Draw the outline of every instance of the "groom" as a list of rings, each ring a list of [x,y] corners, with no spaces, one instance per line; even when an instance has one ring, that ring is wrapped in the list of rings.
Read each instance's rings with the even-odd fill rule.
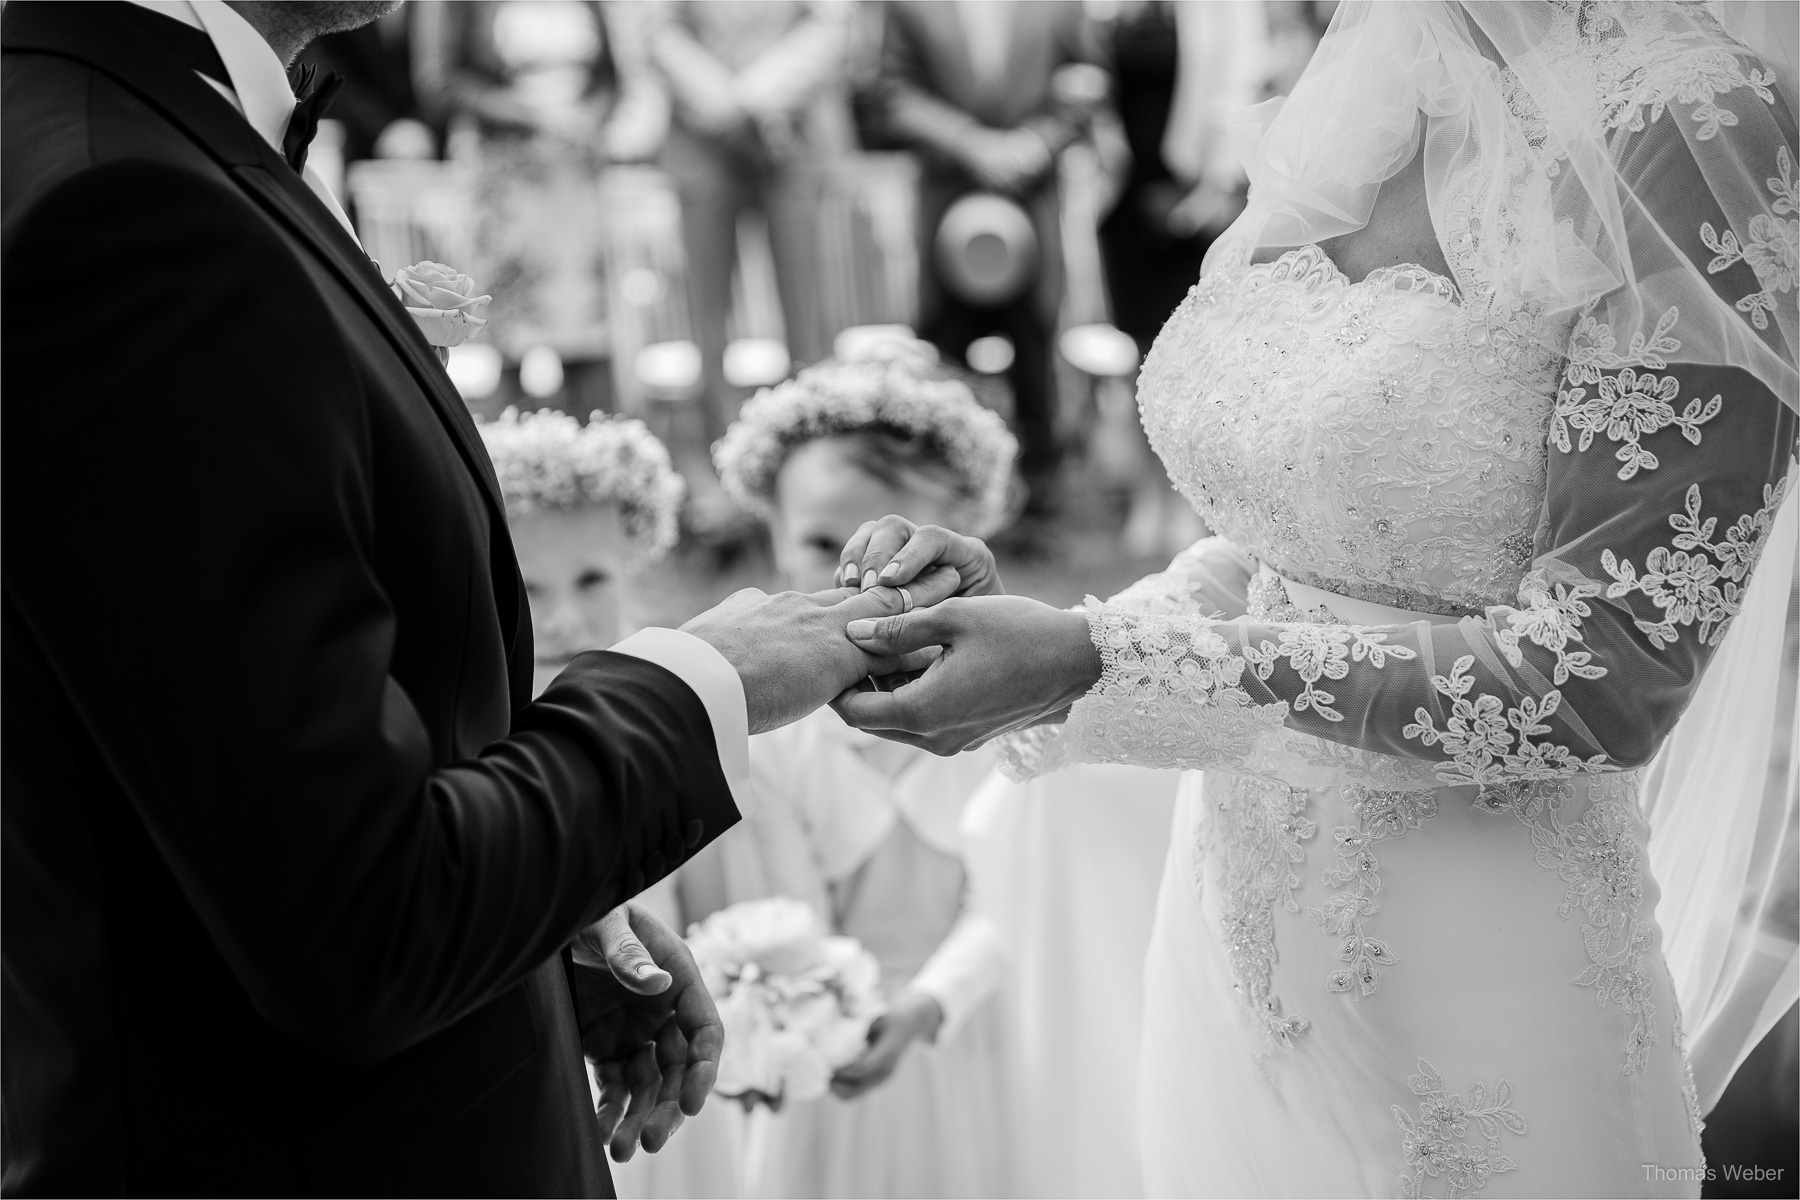
[[[591,971],[575,1004],[570,940],[732,825],[746,801],[747,733],[791,721],[886,664],[845,639],[846,623],[899,611],[897,592],[734,597],[680,631],[654,630],[578,659],[533,703],[530,625],[495,480],[476,431],[443,370],[304,161],[319,94],[294,98],[283,68],[313,36],[374,20],[390,3],[15,3],[0,16],[4,331],[3,803],[0,1058],[5,1193],[611,1194],[580,1043],[631,1086],[624,1140],[653,1146],[703,1099],[718,1054],[718,1021],[680,941],[637,910],[629,916],[660,973],[609,917],[614,973],[674,979],[654,997]]]

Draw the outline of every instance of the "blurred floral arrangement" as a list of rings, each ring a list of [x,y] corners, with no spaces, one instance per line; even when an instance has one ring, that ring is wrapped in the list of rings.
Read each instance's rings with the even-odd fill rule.
[[[947,463],[979,498],[979,514],[971,532],[984,536],[1003,523],[1008,505],[1012,466],[1018,444],[1000,416],[982,405],[965,382],[940,371],[933,346],[908,339],[893,339],[877,345],[864,357],[848,361],[827,360],[798,373],[797,377],[761,391],[745,403],[738,418],[713,449],[714,463],[726,492],[742,507],[767,520],[772,516],[774,481],[790,449],[801,442],[883,426],[907,435],[925,437],[941,446]]]
[[[783,1101],[815,1099],[825,1094],[833,1073],[863,1051],[871,1022],[885,1009],[879,990],[879,965],[855,938],[829,936],[819,916],[804,902],[778,897],[733,904],[689,928],[688,944],[719,1009],[725,1032],[725,1046],[715,1090],[719,1094],[778,1107]]]
[[[521,415],[516,408],[508,408],[494,421],[481,422],[478,426],[494,466],[509,517],[518,517],[540,509],[573,509],[585,503],[617,505],[634,550],[648,562],[661,558],[677,541],[679,511],[686,485],[673,468],[667,449],[640,420],[594,412],[585,426],[561,410],[546,409]]]

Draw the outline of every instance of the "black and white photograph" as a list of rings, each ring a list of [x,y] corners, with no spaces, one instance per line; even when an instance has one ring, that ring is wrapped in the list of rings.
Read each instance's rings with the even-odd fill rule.
[[[1800,1167],[1800,0],[0,0],[0,1196],[575,1196],[657,1200],[1794,1196]]]

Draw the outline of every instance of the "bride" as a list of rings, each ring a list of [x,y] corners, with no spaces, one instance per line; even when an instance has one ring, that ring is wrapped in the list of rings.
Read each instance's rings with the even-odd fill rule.
[[[1696,1195],[1703,1175],[1699,1119],[1746,1050],[1793,997],[1793,940],[1765,910],[1790,866],[1793,788],[1764,785],[1795,718],[1780,647],[1795,552],[1796,257],[1800,239],[1791,69],[1754,54],[1704,4],[1560,3],[1345,4],[1289,101],[1255,110],[1251,201],[1148,356],[1138,393],[1145,425],[1172,478],[1215,531],[1161,573],[1072,614],[1004,594],[982,543],[893,518],[865,527],[844,551],[847,577],[901,586],[933,562],[958,568],[964,597],[849,630],[865,648],[930,663],[892,691],[845,693],[836,706],[849,723],[948,754],[998,736],[1016,775],[1083,761],[1186,768],[1149,959],[1140,1106],[1148,1185],[1156,1195]]]

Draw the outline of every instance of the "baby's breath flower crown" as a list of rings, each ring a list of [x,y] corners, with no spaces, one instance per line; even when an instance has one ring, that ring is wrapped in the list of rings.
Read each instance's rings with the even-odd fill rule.
[[[522,415],[510,407],[496,420],[478,425],[494,465],[509,517],[518,517],[540,509],[570,510],[588,503],[617,505],[632,546],[647,562],[660,559],[678,538],[678,512],[686,487],[674,470],[667,450],[640,420],[593,413],[585,426],[566,413],[548,409]]]
[[[971,532],[985,537],[1004,522],[1017,443],[1000,416],[980,404],[968,384],[937,369],[935,350],[921,342],[891,342],[866,358],[850,361],[827,360],[772,388],[764,388],[744,405],[738,418],[712,450],[714,463],[726,492],[742,507],[766,520],[773,516],[775,479],[790,450],[804,442],[872,429],[888,429],[926,439],[941,448],[944,461],[977,500]]]

